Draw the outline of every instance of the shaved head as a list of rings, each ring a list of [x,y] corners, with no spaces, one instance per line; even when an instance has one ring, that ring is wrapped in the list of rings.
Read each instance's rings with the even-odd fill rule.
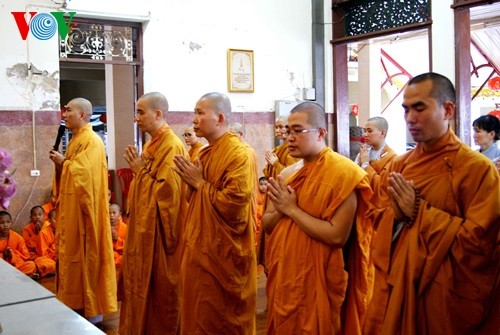
[[[151,109],[156,110],[160,110],[162,113],[164,118],[166,118],[166,113],[168,112],[169,108],[168,100],[166,98],[162,93],[156,92],[150,92],[145,94],[139,99],[141,100],[145,100],[148,104]]]
[[[221,112],[224,113],[226,125],[231,117],[231,104],[229,98],[225,95],[221,93],[217,92],[213,92],[203,95],[199,100],[205,100],[209,101],[209,104],[213,110],[217,113]]]
[[[74,99],[73,98],[70,102],[70,103],[79,110],[84,112],[86,120],[89,121],[93,113],[92,106],[92,105],[90,101],[84,98],[79,97]]]
[[[326,129],[326,125],[325,112],[322,106],[314,102],[307,102],[303,102],[292,109],[290,113],[291,114],[299,112],[307,113],[307,122],[312,126],[316,128],[321,128]]]

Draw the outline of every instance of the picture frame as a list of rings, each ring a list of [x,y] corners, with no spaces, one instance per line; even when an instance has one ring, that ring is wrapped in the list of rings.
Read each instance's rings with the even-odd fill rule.
[[[254,55],[253,50],[233,49],[228,49],[227,55],[228,79],[228,92],[247,92],[251,93],[254,92]]]

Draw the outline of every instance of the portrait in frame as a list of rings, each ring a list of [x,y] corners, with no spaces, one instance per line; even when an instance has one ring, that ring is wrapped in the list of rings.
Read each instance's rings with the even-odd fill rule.
[[[232,49],[228,49],[228,92],[254,92],[254,59],[253,50]]]

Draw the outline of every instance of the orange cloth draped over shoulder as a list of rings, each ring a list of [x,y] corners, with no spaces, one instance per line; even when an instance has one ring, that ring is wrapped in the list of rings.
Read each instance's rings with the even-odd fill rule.
[[[128,231],[122,261],[121,273],[119,277],[119,290],[122,297],[120,320],[120,334],[177,334],[179,318],[180,299],[179,294],[180,241],[185,223],[185,215],[187,207],[185,188],[180,177],[173,169],[174,164],[173,160],[176,155],[187,156],[184,145],[166,123],[154,135],[150,141],[145,144],[142,155],[145,165],[134,177],[129,193],[130,214],[128,221]]]
[[[36,265],[41,277],[43,277],[56,271],[56,265],[55,260],[56,260],[55,237],[55,232],[51,224],[50,224],[43,228],[40,232],[37,239],[37,243],[36,248],[38,256],[35,260]]]
[[[9,234],[8,238],[0,240],[0,258],[4,259],[3,258],[4,251],[8,246],[12,251],[12,257],[11,261],[5,260],[20,271],[27,275],[32,275],[36,271],[36,267],[34,262],[30,260],[30,255],[25,244],[25,242],[21,235],[11,230]]]
[[[275,179],[278,175],[285,167],[293,164],[300,160],[289,155],[288,143],[285,142],[273,149],[273,153],[279,158],[273,165],[267,164],[263,171],[265,177],[268,179],[271,177]]]
[[[382,150],[380,159],[369,162],[369,166],[366,167],[365,170],[367,172],[371,187],[374,193],[372,197],[371,201],[375,206],[381,201],[387,200],[388,196],[386,192],[387,188],[385,181],[388,176],[388,170],[392,161],[397,157],[396,152],[386,145]]]
[[[365,172],[349,159],[334,152],[329,148],[324,148],[315,161],[306,164],[286,181],[287,185],[293,188],[297,195],[298,206],[311,215],[320,219],[331,222],[333,215],[349,194],[355,191],[357,199],[357,207],[355,219],[349,238],[349,254],[344,256],[342,248],[335,248],[313,239],[288,217],[284,216],[277,224],[270,236],[266,257],[269,270],[266,287],[269,304],[267,326],[267,334],[313,334],[317,335],[334,334],[361,334],[361,327],[366,309],[366,302],[371,292],[372,282],[369,269],[369,249],[372,231],[371,223],[364,218],[372,192]],[[344,264],[344,259],[348,259],[348,264]]]
[[[190,158],[190,161],[193,162],[196,158],[198,155],[200,150],[203,146],[204,144],[200,141],[199,141],[194,144],[195,145],[190,146],[188,153]]]
[[[42,206],[42,207],[44,211],[45,215],[44,219],[47,220],[48,220],[48,215],[51,210],[55,208],[53,203],[51,202],[50,202],[43,205]]]
[[[375,271],[375,281],[373,297],[369,308],[364,330],[366,335],[385,334],[397,335],[494,334],[500,329],[498,313],[500,259],[498,255],[500,220],[500,177],[493,164],[487,158],[472,150],[458,139],[451,130],[426,151],[419,145],[411,151],[395,159],[389,171],[401,173],[406,180],[413,180],[422,197],[416,219],[411,227],[403,227],[396,240],[392,242],[395,216],[389,202],[383,209],[372,212],[378,224],[377,235],[373,242],[373,252]]]
[[[33,222],[29,222],[22,230],[22,236],[25,242],[27,248],[30,255],[30,259],[32,260],[36,259],[39,255],[37,253],[37,247],[38,235],[36,232],[35,225]],[[42,227],[42,229],[49,225],[49,221],[44,221],[44,223]]]
[[[181,267],[181,290],[182,296],[180,334],[214,334],[237,335],[255,334],[255,318],[257,278],[254,233],[254,221],[256,216],[253,199],[256,195],[254,188],[257,172],[245,146],[237,136],[228,132],[201,151],[199,157],[203,165],[203,175],[205,182],[196,190],[191,189],[189,197],[189,207],[186,223],[186,245]]]
[[[57,298],[72,309],[84,309],[85,317],[92,317],[101,314],[113,313],[117,310],[116,279],[111,233],[109,221],[109,207],[107,199],[108,175],[104,145],[101,139],[92,129],[91,125],[87,124],[74,134],[67,147],[66,158],[61,171],[56,170],[53,194],[57,195],[59,203],[56,216],[57,224],[56,235],[58,259],[57,284]]]
[[[115,265],[117,269],[121,267],[122,260],[122,256],[125,244],[127,232],[127,224],[124,223],[122,218],[121,215],[118,219],[118,223],[116,227],[117,235],[117,240],[113,241],[113,245]]]

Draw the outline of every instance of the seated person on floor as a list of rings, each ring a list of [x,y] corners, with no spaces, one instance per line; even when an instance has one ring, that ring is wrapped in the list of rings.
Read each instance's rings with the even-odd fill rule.
[[[30,276],[36,273],[36,267],[33,261],[29,260],[30,256],[25,244],[24,239],[17,233],[11,230],[13,224],[12,217],[8,211],[0,211],[0,257],[26,275]]]
[[[56,245],[55,241],[56,227],[56,210],[52,209],[49,213],[48,217],[49,219],[49,224],[42,229],[38,235],[36,248],[38,256],[34,261],[37,267],[38,272],[41,278],[45,276],[55,274],[56,267],[55,263],[56,257]]]
[[[30,255],[30,260],[35,260],[38,256],[36,248],[38,236],[39,232],[49,223],[44,220],[45,214],[43,208],[40,206],[34,206],[30,212],[30,222],[23,228],[22,232],[22,236],[26,244],[26,246]]]

